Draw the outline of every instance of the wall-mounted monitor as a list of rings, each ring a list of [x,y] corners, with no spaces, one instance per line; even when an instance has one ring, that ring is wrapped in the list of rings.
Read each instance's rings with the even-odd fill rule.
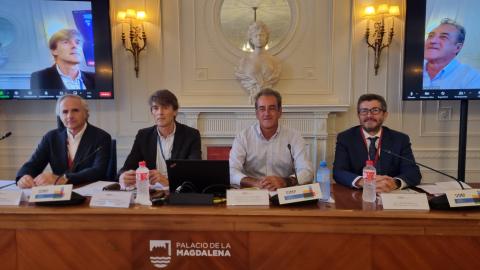
[[[77,94],[87,99],[114,99],[113,85],[112,54],[109,9],[109,0],[0,0],[0,67],[0,99],[55,99],[64,94],[69,93]]]
[[[451,100],[480,99],[480,52],[479,48],[480,40],[480,17],[477,12],[480,8],[480,0],[406,0],[406,21],[403,84],[403,100]]]

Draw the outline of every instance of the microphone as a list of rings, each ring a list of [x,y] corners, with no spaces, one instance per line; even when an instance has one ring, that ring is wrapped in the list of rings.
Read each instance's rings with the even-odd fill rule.
[[[461,181],[454,177],[445,173],[430,167],[421,163],[416,162],[413,160],[404,157],[392,152],[391,150],[381,148],[381,151],[388,154],[401,159],[415,164],[419,166],[423,167],[440,174],[448,177],[456,181],[460,186],[463,191],[465,189]],[[445,210],[452,209],[448,201],[446,194],[444,194],[439,196],[433,197],[428,200],[429,204],[432,209],[443,210]],[[473,207],[457,207],[460,208],[475,208],[475,206]]]
[[[61,174],[57,177],[54,183],[54,185],[56,185],[58,181],[61,177],[67,173],[72,172],[76,169],[79,164],[81,164],[101,150],[103,147],[104,146],[99,146],[92,152],[87,155],[81,160],[73,165],[72,168],[66,170]]]
[[[38,202],[34,203],[37,205],[46,206],[55,206],[74,205],[78,205],[83,203],[86,199],[86,197],[77,193],[73,191],[72,190],[70,200],[62,201],[52,201]],[[70,169],[65,170],[65,172],[59,175],[56,179],[54,185],[56,185],[58,181],[64,174],[69,172],[74,171],[77,166],[78,165],[84,162],[91,157],[101,150],[104,146],[99,146],[92,152],[85,156],[82,160],[78,162]]]
[[[390,150],[381,148],[381,151],[385,153],[389,154],[393,156],[410,162],[422,167],[426,168],[430,170],[448,177],[456,181],[460,186],[463,191],[464,189],[464,187],[461,182],[456,178],[450,175],[435,169],[421,163],[413,161],[413,160],[406,158],[395,153]]]
[[[297,182],[299,181],[296,170],[294,158],[292,153],[291,146],[289,143],[287,146],[288,147],[291,158],[293,165],[294,174]]]
[[[4,135],[1,137],[0,136],[0,141],[7,138],[8,137],[13,133],[9,131],[10,132],[8,132]]]

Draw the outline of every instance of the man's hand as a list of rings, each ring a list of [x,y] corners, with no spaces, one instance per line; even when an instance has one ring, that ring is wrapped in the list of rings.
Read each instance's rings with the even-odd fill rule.
[[[54,173],[47,172],[43,172],[33,179],[34,182],[36,186],[53,185],[54,185],[56,180],[57,180],[58,176],[53,174]]]
[[[267,189],[270,191],[274,191],[278,189],[279,188],[283,188],[287,186],[285,179],[282,178],[277,176],[266,176],[262,178],[261,177],[260,182],[261,188],[266,189]]]
[[[390,192],[398,188],[395,180],[391,177],[387,175],[377,175],[375,179],[376,183],[376,191],[377,193],[384,192]]]
[[[134,170],[129,170],[122,173],[119,178],[119,182],[121,186],[122,189],[124,189],[127,187],[134,186],[136,182],[136,175]]]
[[[33,176],[28,175],[24,175],[18,180],[17,185],[18,187],[23,189],[27,188],[31,188],[36,185],[35,184],[35,183],[32,177]]]
[[[158,170],[154,169],[149,171],[149,176],[150,184],[160,183],[163,186],[169,186],[169,180],[165,177],[167,176],[162,175]]]

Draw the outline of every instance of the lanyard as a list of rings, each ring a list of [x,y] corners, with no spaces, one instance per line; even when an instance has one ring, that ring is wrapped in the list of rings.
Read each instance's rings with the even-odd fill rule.
[[[383,134],[383,131],[382,131],[378,139],[378,147],[377,147],[375,155],[374,164],[376,164],[379,158],[379,155],[381,147]],[[363,141],[367,150],[367,159],[371,159],[370,158],[368,151],[369,150],[368,147],[367,138],[366,138],[364,133],[362,129],[363,128],[360,128],[360,132],[363,139]]]
[[[162,156],[164,161],[166,161],[166,159],[164,155],[163,149],[160,137],[160,133],[159,135],[157,130],[157,136],[158,134],[157,138],[157,142],[159,145],[161,153]]]

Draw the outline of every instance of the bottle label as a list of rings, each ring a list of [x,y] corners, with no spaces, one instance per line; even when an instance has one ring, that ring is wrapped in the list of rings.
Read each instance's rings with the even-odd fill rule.
[[[148,173],[137,173],[136,176],[139,181],[144,181],[148,180]]]
[[[376,172],[372,170],[364,170],[363,173],[363,179],[366,181],[374,181],[376,174]]]

